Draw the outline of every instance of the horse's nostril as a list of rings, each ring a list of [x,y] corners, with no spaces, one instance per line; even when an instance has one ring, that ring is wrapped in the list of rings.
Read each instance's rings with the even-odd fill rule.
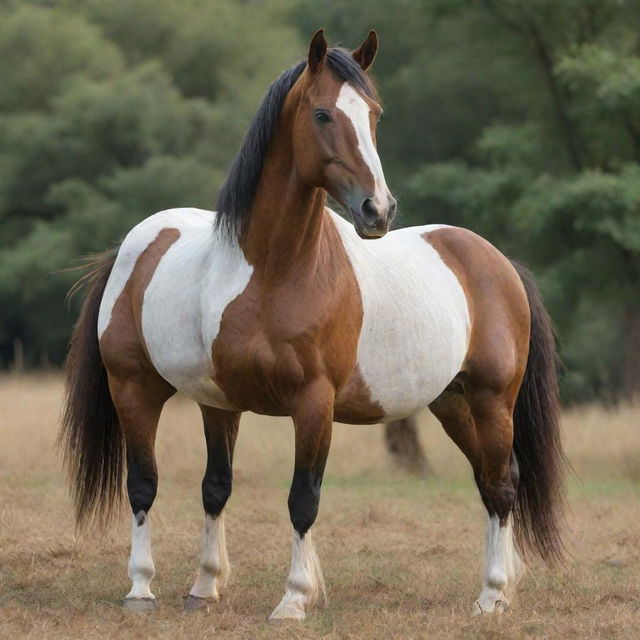
[[[372,199],[368,198],[363,201],[362,206],[362,211],[365,217],[371,221],[374,221],[378,216],[378,211],[373,203]]]

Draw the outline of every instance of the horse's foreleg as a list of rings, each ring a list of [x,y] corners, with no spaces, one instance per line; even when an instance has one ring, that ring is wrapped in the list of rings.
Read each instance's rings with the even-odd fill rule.
[[[211,602],[217,601],[230,573],[225,539],[224,516],[223,510],[231,492],[232,484],[232,466],[233,452],[238,431],[240,414],[216,409],[201,405],[207,449],[207,465],[202,484],[202,493],[205,518],[201,556],[198,576],[185,602],[185,609],[188,611],[207,606]]]
[[[324,582],[318,557],[313,544],[310,530],[316,518],[319,505],[321,483],[330,446],[333,412],[334,391],[328,383],[318,382],[310,387],[297,399],[293,416],[295,428],[295,467],[288,502],[291,521],[293,525],[292,560],[284,597],[271,615],[271,619],[303,619],[307,611],[317,604],[322,604],[326,598]]]
[[[155,597],[149,588],[155,572],[151,551],[149,512],[156,496],[157,486],[157,472],[154,449],[158,422],[163,405],[174,390],[157,376],[138,376],[121,379],[109,376],[109,384],[111,393],[125,437],[127,454],[127,490],[132,512],[132,538],[128,574],[133,584],[124,602],[125,608],[137,611],[149,611],[155,609]]]

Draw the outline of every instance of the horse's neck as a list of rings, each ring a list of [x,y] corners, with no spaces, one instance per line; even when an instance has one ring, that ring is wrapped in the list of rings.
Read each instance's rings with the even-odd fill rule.
[[[285,279],[294,268],[298,272],[306,265],[313,265],[324,245],[322,238],[326,194],[324,190],[311,187],[302,181],[293,164],[290,139],[285,127],[284,135],[274,135],[273,143],[266,158],[246,230],[241,240],[241,244],[247,258],[257,272],[266,278],[277,281]]]

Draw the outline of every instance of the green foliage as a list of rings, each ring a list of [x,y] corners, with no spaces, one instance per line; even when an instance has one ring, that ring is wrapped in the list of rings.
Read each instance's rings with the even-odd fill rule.
[[[207,0],[152,2],[146,0],[70,0],[60,3],[33,2],[7,3],[0,11],[0,52],[5,63],[0,91],[0,295],[3,304],[0,325],[0,366],[10,364],[14,338],[23,340],[29,363],[38,363],[43,355],[55,362],[62,362],[74,312],[65,308],[65,293],[79,273],[64,271],[85,254],[102,250],[118,242],[132,226],[155,211],[177,206],[211,207],[219,184],[261,95],[279,71],[300,57],[303,51],[294,28],[283,23],[284,10]]]
[[[640,383],[640,83],[640,5],[629,0],[433,0],[372,0],[364,5],[358,0],[291,0],[231,2],[220,0],[66,0],[60,2],[7,0],[0,4],[0,54],[5,64],[0,89],[0,263],[0,367],[10,363],[14,337],[24,340],[29,361],[35,364],[43,353],[60,363],[74,312],[64,308],[64,292],[77,274],[59,271],[83,254],[112,246],[139,220],[159,209],[184,205],[210,207],[242,134],[268,85],[282,69],[302,58],[311,33],[323,25],[331,41],[356,47],[372,26],[378,30],[382,47],[373,69],[381,87],[385,113],[379,132],[380,151],[390,185],[400,198],[400,223],[446,222],[475,229],[512,257],[528,262],[536,273],[561,337],[567,399],[615,398],[636,392]]]
[[[522,1],[496,2],[486,1],[481,12],[494,20],[494,27],[474,26],[475,43],[466,50],[481,49],[484,37],[510,42],[504,77],[497,77],[490,66],[483,81],[488,87],[497,83],[510,86],[512,75],[525,65],[538,70],[539,77],[530,76],[529,103],[524,110],[503,93],[493,99],[494,117],[466,146],[466,161],[424,163],[404,182],[410,211],[429,210],[429,217],[467,226],[486,236],[510,256],[529,262],[538,275],[549,307],[559,330],[565,367],[565,394],[568,399],[585,400],[595,396],[611,400],[638,392],[640,381],[638,350],[640,346],[640,90],[640,60],[634,52],[638,50],[638,31],[632,26],[640,17],[640,8],[629,3],[550,2],[528,3]],[[459,3],[447,12],[449,18],[479,11],[477,3]],[[573,11],[571,23],[565,22],[569,11]]]
[[[82,17],[60,11],[22,4],[14,10],[3,12],[0,22],[0,57],[3,63],[2,81],[0,85],[0,112],[40,110],[46,108],[67,81],[78,77],[98,80],[114,76],[123,71],[123,58],[118,48],[102,37],[98,28],[86,22]]]

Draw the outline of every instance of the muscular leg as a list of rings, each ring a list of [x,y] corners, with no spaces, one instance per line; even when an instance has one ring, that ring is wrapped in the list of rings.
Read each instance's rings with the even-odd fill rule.
[[[202,484],[202,493],[205,516],[202,549],[198,576],[184,605],[187,611],[207,606],[209,602],[217,601],[229,575],[230,571],[226,547],[223,509],[231,492],[232,482],[232,465],[233,453],[239,426],[240,414],[216,409],[201,405],[207,449],[207,465]]]
[[[288,502],[291,521],[293,525],[292,560],[284,597],[271,615],[271,619],[303,619],[310,608],[326,600],[325,586],[319,562],[311,537],[310,530],[317,516],[322,480],[330,445],[333,414],[334,390],[322,381],[309,387],[299,399],[293,416],[295,428],[295,468]]]
[[[124,378],[109,377],[110,390],[126,440],[127,458],[127,490],[132,512],[132,541],[128,572],[133,585],[124,602],[125,608],[137,611],[149,611],[155,609],[155,597],[149,588],[155,572],[151,553],[149,515],[157,491],[157,472],[154,449],[158,421],[164,403],[175,391],[155,373],[146,373]]]
[[[433,414],[438,418],[447,434],[460,449],[468,459],[477,478],[481,463],[480,448],[474,420],[468,402],[461,385],[454,381],[429,407]]]
[[[483,589],[474,606],[474,613],[488,613],[505,608],[509,602],[506,593],[513,588],[523,567],[513,542],[512,515],[518,481],[517,462],[512,452],[513,436],[513,405],[509,400],[509,393],[498,395],[486,390],[470,392],[470,405],[480,446],[481,466],[477,481],[481,497],[487,512],[487,535]]]
[[[487,516],[487,528],[482,592],[474,604],[473,613],[477,614],[503,610],[509,602],[504,592],[514,587],[523,567],[513,543],[513,535],[511,517],[518,477],[516,460],[512,453],[513,429],[510,404],[504,396],[481,390],[466,390],[466,396],[461,386],[457,385],[443,393],[430,407],[449,435],[470,461]]]

